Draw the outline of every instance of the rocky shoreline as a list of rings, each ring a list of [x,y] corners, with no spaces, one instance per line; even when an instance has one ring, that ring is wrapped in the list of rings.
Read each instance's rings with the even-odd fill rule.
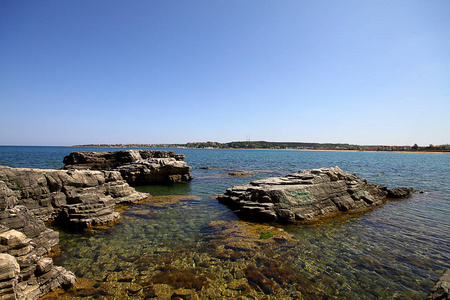
[[[278,260],[268,258],[276,254],[277,247],[293,245],[299,243],[282,229],[253,223],[213,221],[209,224],[218,234],[218,238],[206,242],[206,253],[187,252],[180,256],[174,252],[173,257],[169,255],[154,261],[139,261],[139,270],[129,269],[150,281],[117,281],[126,289],[122,290],[107,281],[101,284],[89,282],[89,288],[72,287],[76,281],[75,275],[64,268],[54,265],[52,258],[48,256],[59,241],[59,233],[46,227],[45,221],[55,220],[59,224],[73,229],[113,223],[119,220],[120,214],[113,209],[116,204],[136,202],[148,198],[149,194],[137,192],[132,186],[141,184],[182,182],[191,180],[190,169],[182,156],[171,151],[127,150],[118,152],[88,153],[75,152],[63,159],[66,165],[62,170],[52,170],[0,167],[0,299],[37,299],[45,295],[58,298],[63,295],[53,291],[62,288],[69,290],[67,297],[96,295],[181,298],[248,297],[258,298],[270,295],[291,298],[306,296],[321,298],[319,294],[308,290],[308,285],[314,284],[297,274],[288,265],[280,266]],[[291,222],[314,219],[321,216],[338,212],[366,209],[381,205],[389,198],[406,198],[413,192],[412,188],[389,189],[368,182],[351,173],[347,173],[336,167],[301,171],[281,177],[256,180],[244,185],[232,187],[218,197],[219,201],[227,205],[242,219],[261,222]],[[427,299],[448,299],[448,270],[436,284]],[[155,206],[176,202],[176,199],[160,200],[156,199]],[[212,270],[220,270],[222,276],[216,277],[211,274]],[[255,254],[260,265],[253,266]],[[171,266],[180,264],[178,269]]]
[[[61,267],[54,266],[51,257],[45,257],[59,241],[59,233],[46,227],[44,221],[55,220],[58,225],[73,229],[83,228],[105,224],[111,224],[119,220],[120,214],[114,211],[114,206],[119,203],[131,203],[148,198],[149,194],[138,192],[127,183],[142,184],[165,181],[176,182],[193,179],[188,172],[192,169],[184,162],[184,155],[177,155],[171,151],[146,151],[130,150],[125,151],[98,153],[73,153],[65,158],[65,170],[14,168],[0,165],[0,299],[37,299],[52,290],[62,287],[70,287],[75,281],[75,275]],[[121,172],[125,175],[126,180],[122,177]]]
[[[54,266],[51,258],[45,257],[59,241],[59,233],[46,227],[44,222],[54,218],[61,224],[70,228],[82,228],[102,224],[116,222],[120,216],[114,209],[115,203],[132,202],[144,199],[149,195],[136,191],[123,180],[119,172],[111,171],[45,170],[37,169],[15,168],[0,166],[0,252],[2,256],[2,263],[0,267],[0,299],[36,299],[49,291],[59,287],[67,287],[74,283],[75,275],[61,267]]]

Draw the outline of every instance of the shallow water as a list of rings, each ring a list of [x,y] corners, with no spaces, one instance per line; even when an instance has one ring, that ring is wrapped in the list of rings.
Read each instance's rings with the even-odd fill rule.
[[[194,168],[192,173],[195,178],[191,183],[168,186],[139,187],[139,189],[162,199],[168,195],[182,195],[166,206],[154,205],[150,202],[131,206],[123,212],[121,222],[110,228],[87,233],[60,233],[61,255],[55,258],[55,264],[61,265],[72,271],[79,277],[102,283],[117,282],[143,284],[156,274],[150,266],[175,255],[173,263],[198,255],[216,263],[216,268],[207,267],[207,273],[220,282],[230,261],[214,255],[208,246],[218,233],[210,226],[214,220],[237,221],[233,213],[211,197],[224,192],[231,186],[270,176],[278,176],[299,170],[338,165],[345,171],[353,172],[369,181],[391,187],[410,186],[427,192],[404,200],[387,202],[384,206],[364,213],[350,214],[297,225],[277,226],[294,235],[299,241],[288,247],[281,245],[273,252],[261,252],[255,258],[248,256],[233,262],[235,268],[251,265],[262,266],[262,258],[274,259],[298,273],[322,298],[355,299],[423,299],[446,267],[450,266],[450,189],[449,185],[450,155],[441,154],[333,152],[249,150],[218,150],[176,149],[175,152],[186,154],[186,161]],[[63,157],[73,151],[109,151],[113,149],[50,147],[0,147],[0,165],[47,168],[61,167]],[[248,177],[230,177],[228,171],[260,171]],[[205,165],[212,169],[196,169]]]
[[[435,271],[449,265],[450,252],[448,236],[448,215],[437,209],[424,214],[424,210],[410,210],[411,207],[441,206],[442,197],[417,194],[410,198],[402,201],[394,201],[386,203],[383,208],[374,210],[361,215],[342,220],[327,221],[300,227],[289,226],[288,232],[293,232],[302,241],[308,241],[299,245],[298,253],[309,253],[297,262],[313,275],[319,274],[334,279],[341,279],[344,283],[323,287],[327,289],[334,289],[334,294],[348,298],[355,298],[358,293],[361,299],[373,299],[397,297],[401,299],[423,299],[430,288],[430,284],[440,273]],[[449,209],[447,201],[445,209]],[[309,261],[305,265],[304,260]]]

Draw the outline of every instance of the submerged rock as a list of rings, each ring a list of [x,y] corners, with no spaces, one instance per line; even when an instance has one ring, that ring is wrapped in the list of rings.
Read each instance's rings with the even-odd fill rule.
[[[230,188],[223,194],[218,196],[218,201],[230,207],[239,217],[256,221],[270,221],[291,222],[301,220],[310,220],[319,216],[337,212],[364,209],[380,205],[384,202],[388,194],[405,197],[412,193],[413,188],[404,188],[393,190],[389,190],[385,187],[370,183],[363,179],[358,178],[355,174],[342,171],[339,167],[303,170],[285,176],[256,180],[244,185],[237,186]]]
[[[233,172],[229,172],[228,175],[231,176],[250,176],[256,173],[257,172],[249,171],[237,171]]]
[[[398,188],[389,189],[388,188],[386,197],[394,199],[395,198],[402,198],[409,197],[413,192],[414,191],[412,187],[400,187]]]
[[[124,179],[130,184],[134,186],[163,182],[171,183],[176,182],[185,182],[189,181],[193,178],[189,173],[193,169],[184,161],[185,157],[183,154],[177,154],[173,151],[137,150],[122,150],[124,151],[106,152],[73,152],[64,158],[64,169],[95,170],[108,170],[119,171]]]
[[[430,292],[426,299],[429,300],[446,300],[450,299],[450,268],[448,268],[439,279],[434,286]]]

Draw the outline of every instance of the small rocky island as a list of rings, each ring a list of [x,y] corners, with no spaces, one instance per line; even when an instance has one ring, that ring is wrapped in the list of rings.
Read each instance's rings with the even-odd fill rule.
[[[122,176],[130,185],[135,186],[145,185],[157,183],[164,183],[187,182],[194,178],[189,173],[193,170],[185,161],[185,156],[182,154],[177,154],[173,151],[139,150],[122,150],[124,151],[104,152],[73,152],[64,158],[64,169],[93,170],[107,170],[120,172]]]
[[[400,198],[409,196],[413,191],[411,187],[391,189],[368,182],[364,179],[358,178],[355,174],[342,171],[339,167],[308,170],[302,170],[292,174],[253,181],[248,184],[231,187],[223,194],[218,196],[218,201],[228,206],[242,219],[263,222],[291,222],[305,220],[311,220],[317,217],[337,212],[371,208],[383,204],[386,198]]]

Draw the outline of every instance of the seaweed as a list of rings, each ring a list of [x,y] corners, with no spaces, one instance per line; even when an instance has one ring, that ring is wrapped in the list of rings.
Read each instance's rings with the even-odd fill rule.
[[[195,269],[168,269],[154,275],[150,280],[155,284],[167,284],[172,286],[178,289],[179,288],[194,289],[198,291],[205,287],[209,286],[207,277],[202,275],[197,275],[198,271]]]

